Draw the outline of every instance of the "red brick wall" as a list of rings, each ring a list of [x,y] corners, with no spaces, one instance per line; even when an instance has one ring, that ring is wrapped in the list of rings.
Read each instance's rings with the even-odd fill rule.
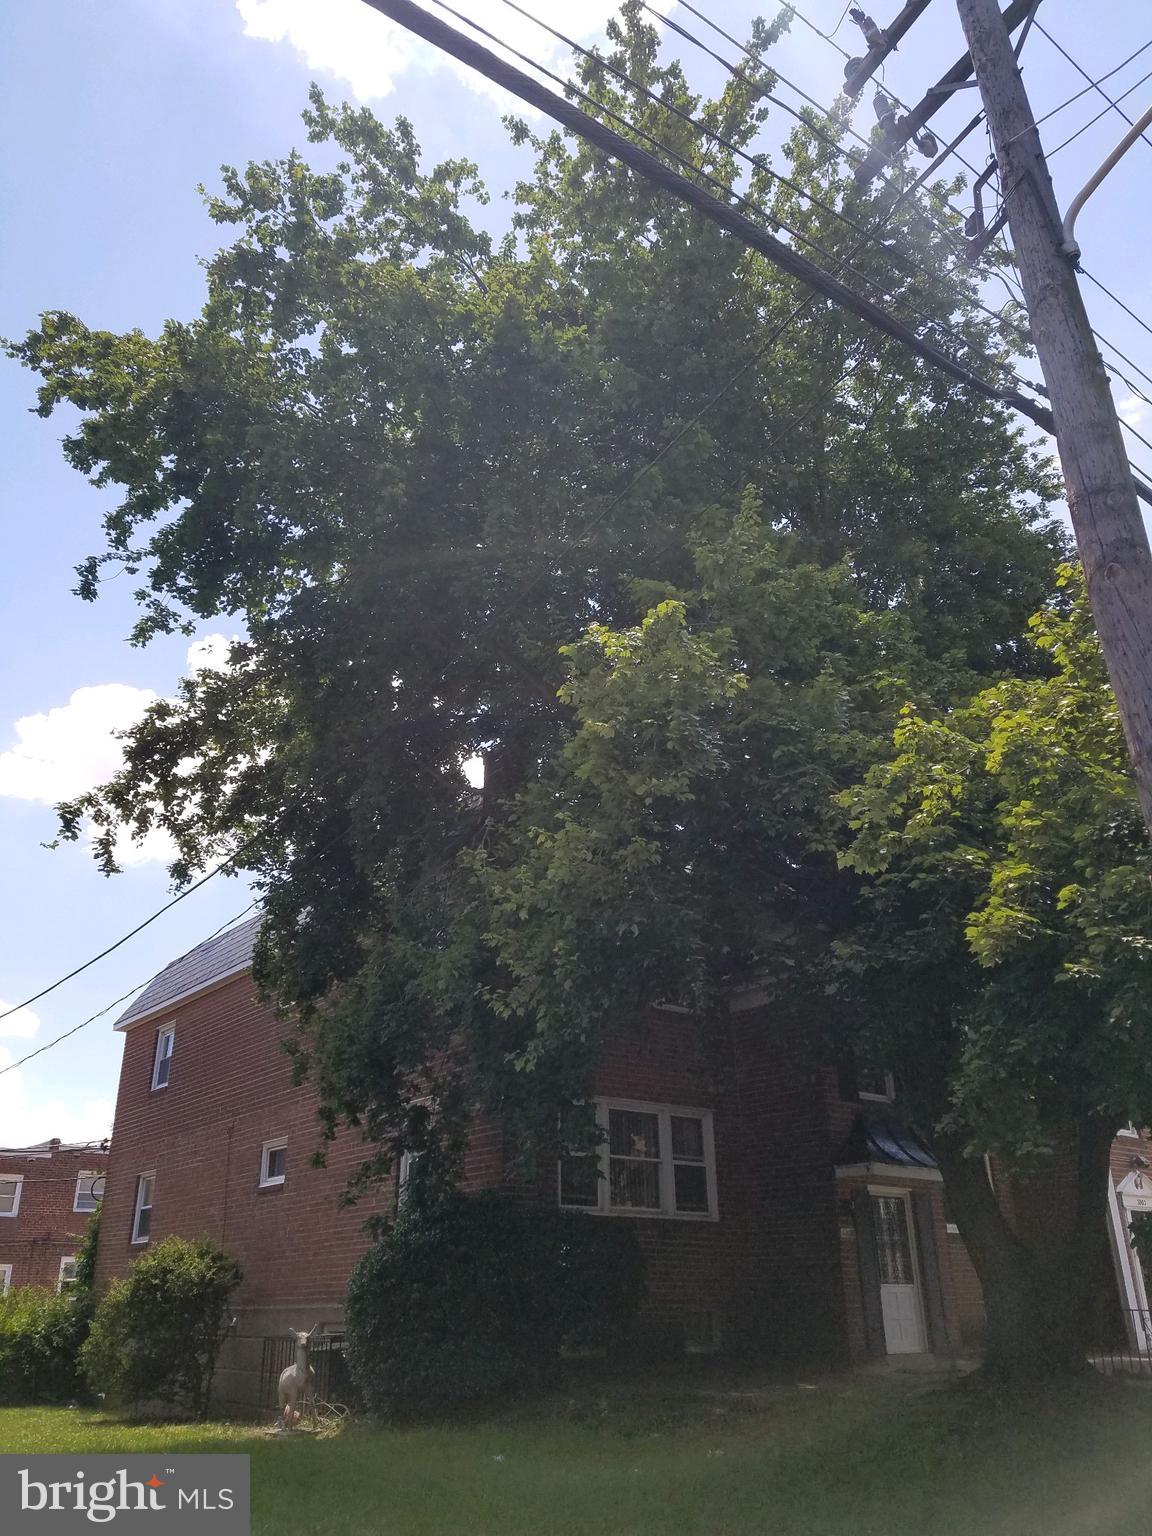
[[[673,1348],[687,1323],[706,1311],[717,1314],[725,1345],[743,1355],[841,1360],[845,1352],[843,1300],[836,1264],[835,1202],[819,1073],[807,1044],[807,1033],[795,1022],[759,1006],[732,1014],[725,1029],[703,1032],[689,1014],[655,1008],[648,1017],[619,1028],[604,1052],[594,1080],[595,1095],[712,1110],[716,1155],[718,1220],[621,1216],[635,1227],[646,1259],[649,1298],[645,1322]]]
[[[319,1141],[314,1092],[291,1085],[288,1060],[279,1046],[285,1026],[258,1004],[249,977],[241,976],[127,1031],[98,1269],[98,1284],[125,1273],[142,1248],[130,1242],[138,1175],[155,1172],[152,1236],[207,1234],[235,1254],[246,1275],[234,1301],[241,1334],[271,1333],[292,1326],[339,1325],[347,1276],[366,1244],[362,1222],[391,1198],[382,1193],[352,1209],[339,1210],[339,1195],[365,1149],[347,1132],[328,1148],[325,1168],[309,1166]],[[821,1076],[803,1043],[804,1032],[756,1009],[733,1016],[728,1037],[707,1050],[692,1018],[666,1009],[620,1029],[603,1058],[594,1083],[597,1095],[712,1109],[716,1142],[719,1221],[618,1217],[634,1223],[646,1257],[651,1301],[646,1324],[672,1341],[703,1311],[718,1313],[728,1345],[835,1358],[844,1356],[843,1298],[836,1263],[835,1207]],[[466,1182],[473,1187],[500,1183],[504,1172],[504,1141],[495,1125],[476,1123],[466,1161]],[[288,1137],[287,1179],[283,1188],[258,1188],[262,1142]],[[168,1086],[151,1088],[157,1031],[170,1025],[177,1031]],[[244,1369],[254,1370],[252,1346]]]
[[[392,1190],[379,1192],[341,1209],[340,1196],[368,1149],[347,1130],[326,1146],[321,1140],[315,1091],[292,1085],[290,1062],[281,1045],[287,1026],[259,1003],[246,973],[127,1030],[116,1108],[117,1134],[110,1159],[97,1268],[97,1287],[125,1274],[146,1246],[131,1243],[138,1176],[154,1172],[151,1241],[170,1235],[211,1237],[238,1260],[244,1277],[231,1302],[238,1324],[222,1359],[217,1381],[221,1397],[251,1401],[257,1392],[262,1339],[294,1327],[340,1328],[348,1274],[368,1245],[363,1222],[392,1203]],[[465,1161],[469,1183],[498,1183],[504,1159],[498,1131],[477,1124]],[[261,1152],[264,1142],[288,1138],[285,1184],[260,1189]],[[151,1088],[157,1035],[162,1026],[176,1029],[169,1079],[164,1088]],[[313,1166],[312,1157],[323,1149],[325,1166]]]
[[[78,1173],[83,1171],[102,1172],[108,1155],[92,1148],[77,1152],[55,1149],[21,1155],[0,1152],[0,1175],[24,1175],[18,1214],[13,1218],[0,1216],[0,1266],[12,1265],[11,1286],[35,1285],[56,1288],[62,1257],[74,1257],[87,1228],[90,1214],[73,1211]]]
[[[126,1272],[142,1247],[131,1242],[138,1175],[154,1172],[152,1241],[170,1234],[211,1237],[236,1257],[245,1275],[234,1302],[240,1310],[270,1306],[298,1308],[302,1327],[341,1307],[348,1272],[366,1245],[362,1222],[382,1205],[378,1197],[341,1211],[339,1195],[363,1154],[360,1144],[347,1133],[327,1148],[324,1168],[310,1165],[321,1145],[314,1092],[292,1086],[289,1060],[280,1045],[286,1026],[258,1003],[249,975],[242,975],[128,1030],[117,1098],[116,1127],[103,1212],[97,1276],[99,1285]],[[288,1137],[285,1185],[259,1188],[262,1143],[280,1137]],[[172,1025],[176,1030],[168,1086],[151,1088],[157,1030]]]

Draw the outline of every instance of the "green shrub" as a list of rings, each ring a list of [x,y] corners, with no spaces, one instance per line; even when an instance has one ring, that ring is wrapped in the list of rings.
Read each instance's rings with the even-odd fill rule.
[[[94,1310],[93,1281],[99,1230],[99,1206],[89,1220],[87,1231],[78,1253],[76,1283],[64,1293],[38,1287],[19,1287],[0,1299],[0,1404],[24,1404],[60,1402],[85,1395],[85,1384],[78,1357],[89,1330]]]
[[[454,1193],[433,1204],[411,1203],[356,1266],[349,1284],[346,1316],[350,1367],[368,1406],[377,1410],[404,1404],[436,1405],[481,1398],[536,1383],[557,1365],[562,1345],[610,1346],[621,1336],[644,1293],[642,1261],[634,1233],[626,1224],[598,1222],[580,1214],[543,1207],[500,1191],[473,1195]]]
[[[98,1305],[80,1355],[81,1366],[91,1388],[116,1404],[133,1405],[154,1401],[185,1406],[198,1418],[207,1412],[216,1359],[226,1331],[228,1300],[242,1276],[237,1264],[207,1238],[194,1241],[169,1236],[137,1260],[126,1279],[115,1281]]]
[[[28,1286],[15,1288],[0,1300],[0,1404],[28,1404],[66,1401],[78,1395],[82,1386],[77,1367],[77,1355],[87,1331],[91,1313],[83,1299],[46,1289]]]

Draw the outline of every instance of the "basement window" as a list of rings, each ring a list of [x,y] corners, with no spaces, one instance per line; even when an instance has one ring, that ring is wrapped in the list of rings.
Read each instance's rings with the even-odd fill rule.
[[[723,1332],[720,1315],[714,1311],[705,1311],[686,1315],[683,1322],[684,1353],[692,1355],[714,1354],[720,1352],[723,1347]]]

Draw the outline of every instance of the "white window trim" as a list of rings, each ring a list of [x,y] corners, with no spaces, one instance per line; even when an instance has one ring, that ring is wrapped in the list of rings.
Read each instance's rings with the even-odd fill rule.
[[[154,1209],[155,1181],[155,1171],[145,1171],[137,1175],[131,1240],[132,1245],[144,1245],[150,1241],[151,1231],[145,1236],[138,1235],[140,1216],[145,1208],[151,1213]],[[151,1180],[150,1201],[147,1207],[143,1206],[142,1197],[146,1180]]]
[[[719,1219],[713,1122],[713,1111],[708,1109],[617,1098],[596,1098],[594,1102],[600,1139],[598,1146],[586,1155],[599,1158],[598,1206],[564,1205],[561,1198],[562,1164],[557,1166],[557,1199],[562,1208],[612,1218],[713,1222]],[[660,1116],[660,1183],[661,1206],[660,1210],[629,1207],[614,1207],[609,1204],[610,1188],[609,1171],[609,1113],[612,1109],[652,1114]],[[708,1208],[706,1212],[677,1211],[674,1207],[675,1187],[670,1121],[672,1116],[698,1118],[702,1123]]]
[[[15,1218],[19,1212],[21,1201],[24,1176],[22,1173],[7,1173],[0,1169],[0,1180],[6,1182],[15,1182],[16,1187],[12,1211],[0,1211],[0,1219],[8,1219]]]
[[[286,1179],[286,1172],[278,1175],[269,1176],[268,1171],[269,1156],[273,1151],[282,1150],[286,1151],[288,1143],[288,1137],[284,1136],[264,1141],[261,1151],[259,1188],[272,1188],[284,1186]]]
[[[397,1205],[403,1200],[411,1177],[413,1166],[422,1154],[405,1149],[401,1154],[398,1164],[396,1197]]]
[[[886,1103],[892,1103],[895,1099],[895,1087],[894,1076],[891,1071],[885,1070],[883,1074],[886,1090],[882,1093],[874,1093],[859,1089],[857,1096],[859,1100]]]
[[[63,1293],[65,1288],[65,1278],[64,1274],[65,1266],[69,1264],[75,1266],[77,1259],[77,1255],[66,1255],[61,1257],[59,1265],[57,1285],[56,1287],[57,1293]],[[71,1284],[76,1285],[76,1279],[74,1275]]]
[[[175,1026],[166,1026],[157,1031],[154,1055],[154,1061],[151,1086],[153,1091],[158,1091],[169,1086],[170,1080],[171,1060],[174,1054],[174,1046]],[[169,1064],[169,1076],[163,1084],[157,1081],[162,1060],[167,1060]],[[165,1040],[170,1040],[172,1044],[170,1049],[162,1055],[162,1048]]]
[[[0,1297],[6,1296],[11,1288],[12,1267],[11,1263],[0,1264]]]
[[[103,1177],[99,1170],[86,1170],[78,1173],[74,1194],[73,1212],[81,1214],[93,1214],[100,1206],[101,1197],[97,1196],[93,1193],[94,1204],[90,1206],[80,1206],[79,1202],[81,1190],[81,1186],[85,1180],[95,1181]]]

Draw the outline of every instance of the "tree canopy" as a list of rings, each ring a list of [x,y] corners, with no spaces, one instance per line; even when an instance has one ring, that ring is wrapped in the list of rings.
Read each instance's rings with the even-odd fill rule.
[[[1051,663],[1050,675],[1000,680],[954,711],[929,715],[908,704],[895,732],[892,754],[842,797],[855,835],[843,862],[870,877],[861,924],[839,946],[846,970],[869,980],[886,1000],[876,1016],[892,1058],[915,1062],[939,1051],[949,1124],[978,1148],[1015,1160],[1028,1152],[1057,1150],[1059,1133],[1087,1113],[1112,1127],[1152,1119],[1152,858],[1139,810],[1126,746],[1078,566],[1061,571],[1059,598],[1032,619],[1033,641]],[[922,1074],[930,1108],[943,1091],[931,1071]]]
[[[106,332],[51,312],[12,352],[41,376],[40,413],[67,402],[80,414],[63,447],[72,465],[121,496],[105,520],[106,547],[81,569],[80,594],[93,599],[109,566],[141,575],[136,641],[220,614],[244,623],[228,666],[189,678],[130,734],[120,775],[62,810],[67,836],[95,822],[98,856],[111,872],[116,829],[164,827],[177,841],[177,881],[224,856],[254,876],[265,903],[258,972],[270,995],[303,1023],[301,1066],[314,1065],[332,1125],[349,1118],[386,1146],[427,1129],[410,1100],[433,1063],[457,1102],[537,1107],[581,1078],[603,1021],[648,988],[688,988],[701,1001],[746,965],[801,972],[857,883],[837,866],[834,797],[883,753],[906,691],[939,708],[1034,662],[1024,625],[1049,594],[1062,539],[1044,510],[1056,491],[1049,467],[996,403],[974,398],[592,149],[509,124],[533,163],[511,195],[511,228],[499,239],[483,227],[488,192],[469,162],[423,166],[411,124],[329,104],[315,88],[304,123],[335,166],[314,170],[300,154],[225,172],[207,206],[230,240],[207,264],[204,311],[151,337]],[[701,100],[629,0],[603,57],[578,62],[579,84],[597,102],[747,197],[892,309],[1002,368],[1016,336],[977,308],[977,276],[954,260],[959,230],[935,193],[900,196],[907,172],[862,190],[844,172],[837,119],[809,121],[784,135],[765,97],[769,66]],[[462,766],[479,754],[487,771],[478,796]],[[617,70],[659,98],[637,100]]]

